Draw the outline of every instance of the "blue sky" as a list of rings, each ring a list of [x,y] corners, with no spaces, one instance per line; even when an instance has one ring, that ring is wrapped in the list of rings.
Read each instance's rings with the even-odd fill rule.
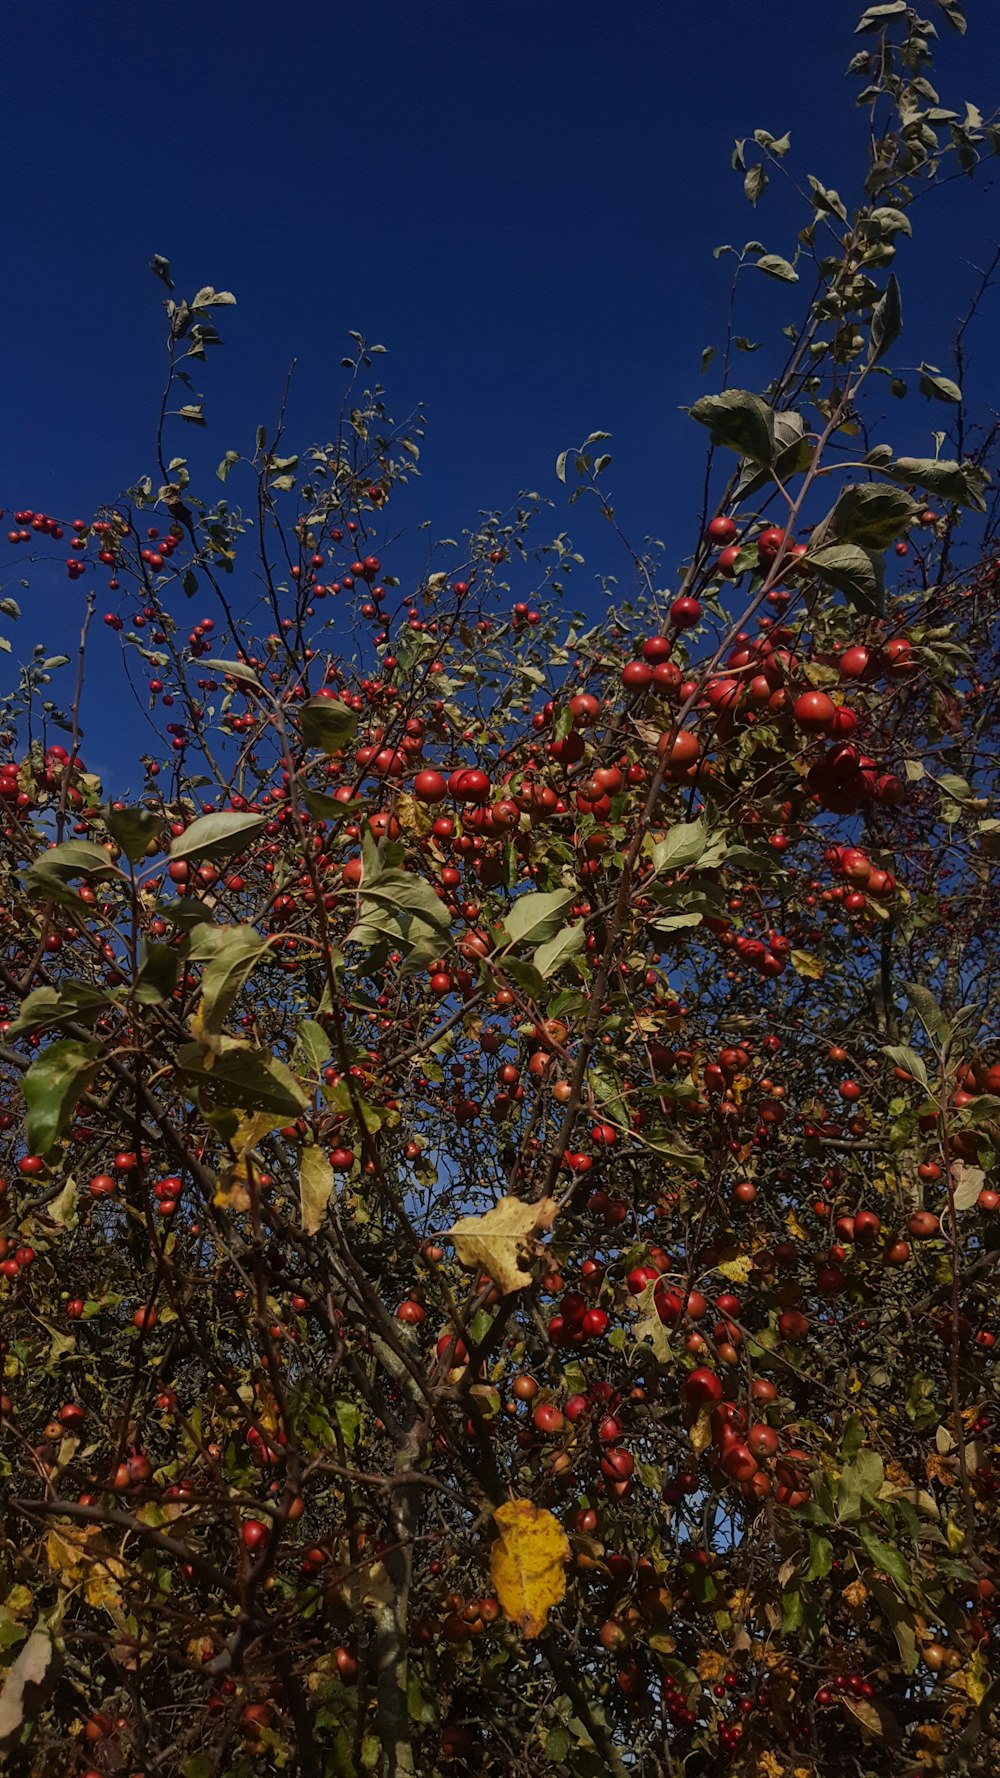
[[[447,0],[373,7],[247,0],[167,7],[98,0],[77,7],[8,0],[4,12],[3,149],[8,191],[0,503],[84,515],[152,464],[152,434],[161,377],[162,292],[145,269],[153,251],[169,256],[182,292],[208,282],[234,290],[240,307],[222,314],[227,345],[206,371],[211,464],[273,416],[288,362],[297,357],[288,438],[303,444],[332,433],[346,330],[355,326],[390,348],[380,365],[395,414],[423,400],[430,420],[418,505],[444,534],[528,486],[556,496],[554,455],[596,426],[614,433],[614,492],[627,530],[690,542],[696,471],[690,424],[677,409],[714,383],[698,373],[701,348],[719,337],[728,284],[712,246],[755,236],[787,254],[802,219],[774,185],[753,213],[728,162],[733,138],[759,126],[792,133],[794,171],[849,190],[863,139],[845,70],[858,0],[714,0],[710,7],[635,0],[614,12],[593,0]],[[999,218],[992,176],[931,200],[899,262],[907,332],[893,358],[946,364],[952,324]],[[965,44],[941,25],[942,100],[993,103],[988,71],[1000,67],[1000,6],[977,6]],[[42,627],[27,610],[17,640],[63,643],[76,631],[80,597],[58,571]],[[761,279],[742,330],[769,341],[797,314],[797,293]],[[984,328],[971,375],[997,381]],[[1,543],[0,579],[16,592],[10,549]],[[763,356],[746,361],[756,381]]]

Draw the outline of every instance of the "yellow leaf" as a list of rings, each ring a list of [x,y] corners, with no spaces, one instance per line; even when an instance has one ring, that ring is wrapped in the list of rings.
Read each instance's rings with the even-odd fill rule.
[[[745,1284],[750,1277],[753,1269],[751,1258],[747,1255],[743,1255],[723,1262],[716,1268],[727,1280],[734,1283]]]
[[[783,1778],[785,1768],[776,1756],[770,1750],[764,1750],[758,1756],[755,1774],[755,1778]]]
[[[251,1199],[245,1187],[232,1171],[218,1187],[213,1196],[213,1202],[215,1206],[238,1213],[247,1211],[250,1207]]]
[[[700,1680],[711,1682],[721,1678],[727,1666],[726,1658],[717,1650],[704,1649],[699,1654],[697,1664],[697,1673]]]
[[[711,1440],[711,1428],[710,1423],[711,1409],[706,1405],[700,1411],[689,1432],[689,1436],[692,1447],[696,1455],[700,1455],[707,1446]]]
[[[811,979],[820,979],[824,972],[824,966],[821,960],[815,956],[805,951],[793,949],[790,955],[790,960],[795,971],[800,977]]]
[[[883,1724],[878,1711],[872,1703],[863,1697],[844,1696],[842,1702],[861,1727],[865,1735],[879,1739],[883,1736]]]
[[[974,1706],[979,1707],[982,1703],[989,1685],[989,1676],[981,1646],[977,1646],[971,1662],[962,1675],[965,1691]]]
[[[6,1609],[14,1616],[20,1615],[32,1605],[33,1596],[29,1588],[21,1584],[16,1584],[7,1593],[3,1602]]]
[[[300,1160],[300,1206],[303,1232],[307,1235],[313,1235],[322,1227],[333,1191],[334,1183],[333,1169],[323,1150],[315,1144],[302,1149]]]
[[[544,1629],[550,1609],[563,1598],[566,1586],[565,1566],[570,1557],[570,1545],[559,1521],[547,1510],[537,1508],[531,1500],[520,1499],[506,1503],[495,1511],[494,1518],[500,1534],[492,1549],[491,1570],[494,1589],[505,1614],[519,1627],[526,1638],[536,1637]]]
[[[70,1175],[61,1191],[48,1205],[45,1212],[46,1217],[59,1228],[70,1230],[76,1226],[78,1205],[78,1190],[74,1178]]]
[[[46,1556],[50,1568],[59,1574],[66,1585],[73,1585],[81,1576],[83,1571],[86,1536],[68,1528],[64,1531],[49,1530],[46,1539]]]
[[[531,1205],[514,1197],[504,1197],[493,1209],[481,1216],[462,1217],[446,1234],[454,1245],[458,1260],[465,1267],[486,1272],[505,1295],[531,1285],[533,1275],[523,1266],[540,1248],[534,1237],[537,1231],[550,1228],[558,1211],[556,1200],[547,1197]]]

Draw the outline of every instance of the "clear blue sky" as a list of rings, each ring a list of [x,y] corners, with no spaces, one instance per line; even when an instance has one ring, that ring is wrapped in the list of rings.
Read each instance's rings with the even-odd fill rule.
[[[145,269],[154,250],[170,257],[181,291],[209,282],[235,290],[240,307],[222,314],[227,345],[206,371],[212,464],[272,415],[289,359],[298,358],[288,436],[301,444],[331,435],[346,329],[356,327],[390,347],[380,364],[396,414],[424,399],[430,420],[420,504],[443,534],[528,486],[555,494],[555,452],[597,426],[614,433],[614,488],[629,531],[668,537],[689,511],[695,473],[691,424],[676,410],[714,382],[699,376],[700,350],[719,335],[728,280],[711,247],[756,236],[787,253],[802,219],[773,187],[752,213],[727,162],[734,137],[760,126],[792,133],[794,170],[848,188],[863,128],[842,70],[854,48],[858,0],[718,0],[699,6],[632,0],[613,10],[602,0],[385,0],[378,6],[239,0],[136,6],[133,0],[6,0],[1,124],[6,190],[0,503],[84,515],[148,467],[161,375],[162,291]],[[945,364],[952,323],[1000,217],[990,173],[975,187],[932,200],[899,260],[907,331],[894,358]],[[942,24],[942,99],[994,103],[1000,62],[1000,5],[974,3],[965,44]],[[758,279],[762,308],[745,316],[745,331],[769,339],[798,312],[797,293]],[[45,628],[51,644],[75,631],[79,597],[58,572]],[[992,326],[980,334],[974,377],[990,373]],[[0,543],[0,577],[14,590],[9,547]],[[677,554],[691,545],[690,517],[677,530]],[[27,612],[16,641],[35,639]]]

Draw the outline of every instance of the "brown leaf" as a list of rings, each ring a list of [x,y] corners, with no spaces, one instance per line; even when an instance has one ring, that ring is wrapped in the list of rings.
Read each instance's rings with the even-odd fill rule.
[[[563,1598],[566,1587],[566,1565],[570,1556],[569,1542],[558,1520],[547,1510],[537,1508],[531,1500],[521,1499],[506,1503],[495,1511],[494,1516],[500,1535],[492,1549],[491,1570],[493,1585],[504,1612],[519,1627],[526,1638],[537,1637],[544,1628],[550,1609]]]
[[[47,1631],[36,1628],[31,1634],[13,1663],[6,1673],[0,1693],[0,1743],[16,1733],[23,1722],[25,1713],[24,1692],[26,1686],[39,1684],[44,1680],[53,1652],[53,1644]]]
[[[481,1216],[469,1216],[459,1219],[447,1233],[454,1246],[458,1260],[464,1266],[487,1273],[505,1295],[531,1285],[532,1275],[525,1265],[541,1247],[534,1237],[537,1231],[550,1228],[559,1208],[554,1199],[546,1198],[533,1204],[511,1197],[504,1197],[493,1209]]]

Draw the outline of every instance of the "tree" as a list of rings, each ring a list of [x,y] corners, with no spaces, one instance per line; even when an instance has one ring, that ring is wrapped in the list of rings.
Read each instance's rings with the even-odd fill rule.
[[[417,580],[393,572],[392,498],[415,471],[422,420],[396,425],[365,377],[380,349],[356,335],[335,443],[286,456],[282,425],[218,465],[222,491],[202,492],[172,440],[205,417],[188,375],[216,344],[225,291],[178,299],[164,259],[169,366],[153,474],[86,523],[15,511],[11,545],[70,534],[84,617],[66,712],[48,693],[61,661],[37,650],[4,702],[2,806],[3,1477],[0,1733],[12,1772],[260,1773],[748,1774],[800,1778],[993,1770],[996,1764],[997,1377],[994,1363],[1000,1085],[997,1009],[998,575],[993,425],[965,390],[966,338],[995,282],[989,267],[956,335],[954,372],[894,369],[903,316],[894,263],[927,191],[974,171],[1000,138],[975,109],[945,110],[930,82],[934,26],[895,0],[865,12],[853,63],[872,143],[866,181],[850,204],[808,175],[805,222],[789,259],[752,242],[733,255],[735,294],[755,273],[814,291],[761,392],[738,388],[731,330],[716,391],[695,401],[686,424],[709,444],[706,496],[676,578],[618,531],[603,433],[558,459],[571,500],[597,499],[634,578],[632,597],[594,624],[563,612],[570,539],[536,545],[543,505],[533,496],[437,550]],[[107,569],[124,673],[144,689],[156,744],[106,787],[85,766],[83,714],[98,569]],[[935,454],[903,456],[884,437],[886,396],[934,402]],[[751,204],[792,164],[789,142],[758,129],[735,150]],[[938,0],[942,22],[965,29],[957,0]]]

